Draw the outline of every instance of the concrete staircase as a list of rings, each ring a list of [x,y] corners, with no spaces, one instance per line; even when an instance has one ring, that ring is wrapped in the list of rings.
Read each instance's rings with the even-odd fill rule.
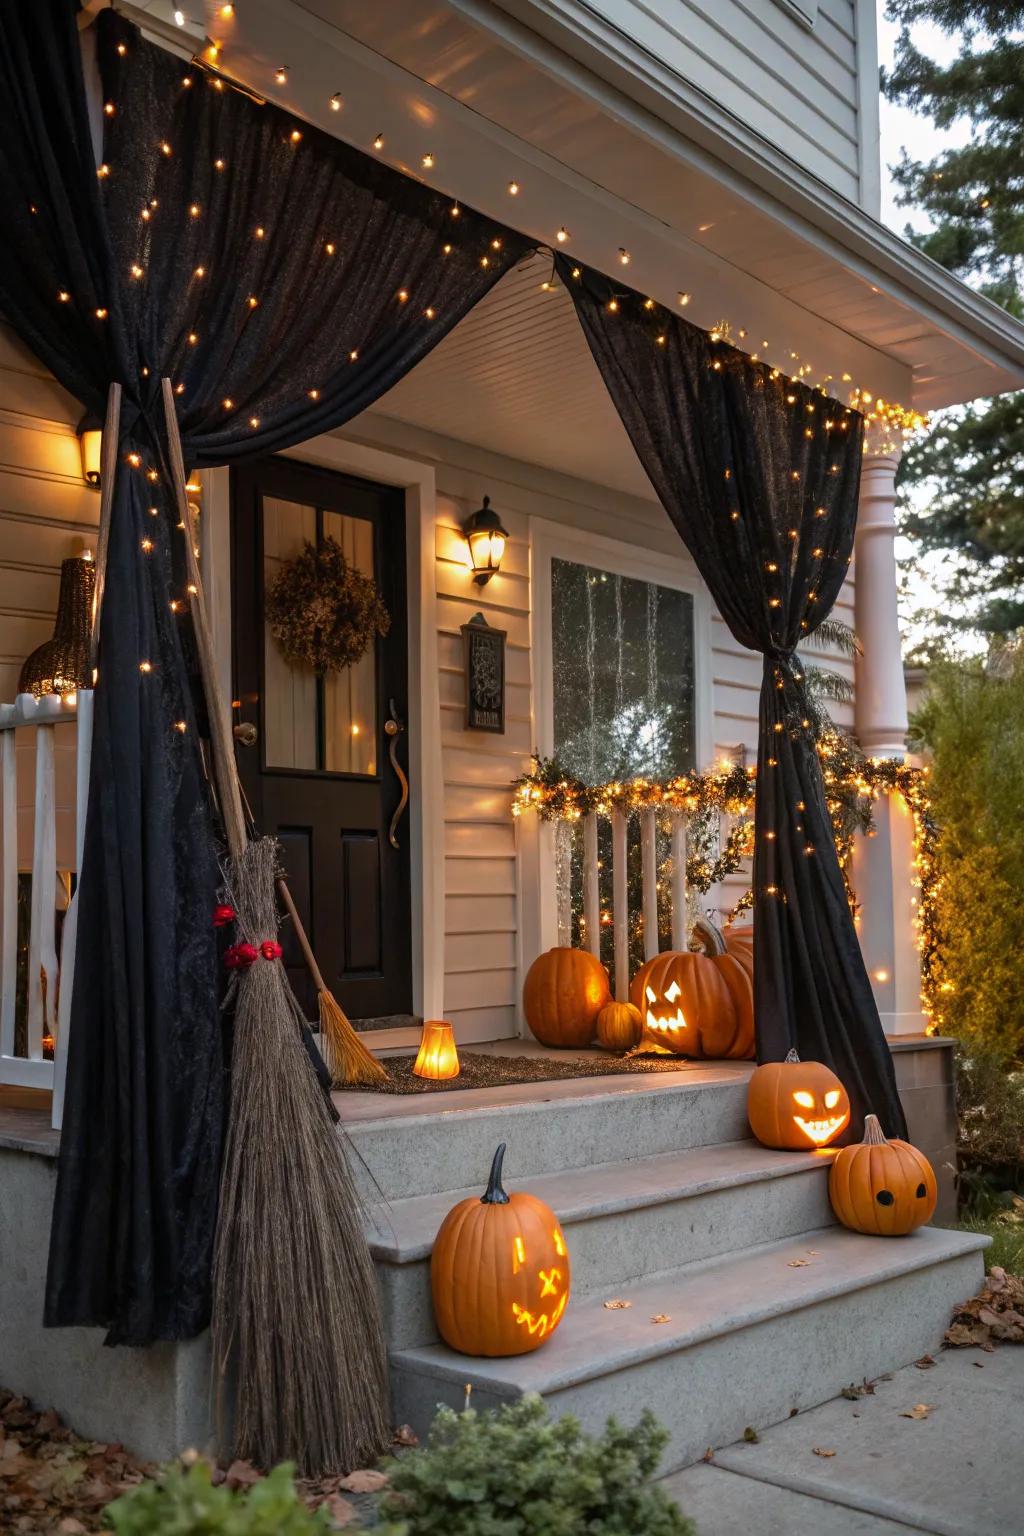
[[[423,1113],[421,1100],[389,1101],[388,1112],[347,1123],[365,1193],[379,1186],[371,1236],[391,1348],[395,1419],[424,1432],[438,1403],[461,1406],[468,1383],[480,1408],[532,1390],[597,1430],[610,1413],[628,1421],[650,1406],[673,1436],[662,1467],[670,1472],[739,1437],[747,1425],[762,1427],[834,1396],[845,1384],[900,1367],[937,1347],[953,1304],[978,1289],[983,1238],[929,1228],[896,1240],[862,1238],[835,1225],[827,1199],[828,1155],[771,1153],[746,1137],[746,1067],[724,1064],[656,1076],[595,1079],[446,1095]],[[465,1358],[438,1342],[428,1289],[430,1248],[442,1217],[457,1200],[482,1191],[493,1150],[504,1139],[506,1187],[525,1187],[551,1204],[563,1225],[572,1264],[572,1298],[558,1332],[532,1355],[496,1360]],[[611,1299],[627,1300],[629,1308],[606,1308]]]

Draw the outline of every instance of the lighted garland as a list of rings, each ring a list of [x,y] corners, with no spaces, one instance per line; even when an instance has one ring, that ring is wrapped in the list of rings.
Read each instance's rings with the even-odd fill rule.
[[[702,893],[731,874],[751,855],[755,785],[754,769],[731,764],[662,781],[640,777],[591,786],[564,770],[556,759],[534,758],[532,770],[514,780],[513,816],[534,810],[543,820],[574,823],[592,812],[603,818],[617,811],[628,817],[643,811],[684,813],[690,826],[698,830],[701,819],[722,812],[738,817],[718,857],[711,858],[707,838],[699,835],[687,861],[687,882]],[[874,835],[873,803],[881,793],[900,792],[912,813],[914,830],[916,940],[921,960],[921,996],[930,1034],[940,1032],[944,1024],[943,997],[952,988],[944,978],[937,900],[940,877],[937,865],[938,830],[928,791],[928,770],[895,758],[867,758],[848,735],[831,729],[817,743],[838,856],[855,913],[858,905],[847,875],[856,834]],[[732,909],[728,922],[752,906],[752,892],[747,889]]]

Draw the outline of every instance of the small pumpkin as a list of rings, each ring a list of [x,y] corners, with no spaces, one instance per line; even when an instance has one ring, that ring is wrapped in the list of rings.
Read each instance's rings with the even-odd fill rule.
[[[643,1032],[643,1018],[639,1009],[629,1002],[620,1003],[612,1001],[604,1006],[597,1016],[596,1029],[598,1043],[607,1050],[623,1052],[631,1050],[640,1042]]]
[[[692,1058],[749,1059],[754,1055],[755,1046],[752,981],[738,960],[727,953],[720,931],[705,918],[695,924],[695,935],[704,943],[707,953],[668,951],[651,958],[638,972],[632,981],[630,999],[643,1015],[644,1041]]]
[[[934,1213],[937,1200],[936,1178],[929,1160],[913,1145],[898,1139],[886,1140],[876,1116],[868,1114],[865,1121],[863,1142],[840,1149],[830,1169],[829,1194],[834,1214],[843,1225],[860,1233],[886,1236],[903,1235],[928,1222]]]
[[[802,1062],[795,1050],[791,1050],[783,1062],[765,1063],[756,1068],[749,1081],[747,1107],[750,1127],[755,1137],[765,1146],[776,1149],[801,1150],[826,1146],[846,1127],[850,1116],[849,1098],[841,1081],[824,1063]]]
[[[537,1197],[524,1192],[506,1193],[502,1185],[502,1167],[506,1144],[499,1145],[494,1156],[487,1188],[482,1198],[471,1197],[457,1204],[445,1217],[436,1237],[431,1258],[431,1283],[435,1317],[440,1335],[451,1348],[467,1355],[493,1357],[520,1355],[537,1349],[558,1327],[568,1302],[570,1287],[570,1263],[561,1226],[551,1209]]]
[[[551,1047],[580,1048],[588,1046],[593,1038],[598,1013],[610,1000],[608,974],[598,958],[586,951],[564,947],[556,947],[539,956],[530,967],[524,983],[523,1005],[526,1021],[535,1037],[543,1044]]]

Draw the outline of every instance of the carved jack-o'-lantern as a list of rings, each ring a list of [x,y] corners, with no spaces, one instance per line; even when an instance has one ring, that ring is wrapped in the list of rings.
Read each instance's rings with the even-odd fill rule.
[[[876,1116],[868,1114],[865,1119],[863,1143],[844,1147],[838,1153],[829,1174],[829,1194],[833,1209],[840,1222],[852,1230],[872,1235],[905,1235],[930,1219],[936,1207],[937,1187],[934,1172],[928,1159],[915,1147],[901,1140],[886,1140]]]
[[[695,936],[705,944],[706,953],[668,951],[654,957],[639,970],[631,986],[631,1000],[644,1017],[644,1042],[693,1058],[750,1059],[755,1053],[752,980],[736,958],[728,954],[718,928],[704,918],[695,927]]]
[[[558,1327],[569,1299],[570,1263],[561,1226],[548,1205],[526,1192],[506,1193],[501,1185],[504,1142],[495,1153],[487,1189],[480,1199],[472,1197],[460,1202],[447,1214],[436,1237],[431,1260],[431,1281],[435,1316],[441,1336],[449,1346],[467,1355],[494,1357],[518,1355],[535,1350]]]
[[[828,1145],[845,1128],[850,1116],[849,1099],[843,1084],[827,1066],[818,1062],[802,1062],[795,1050],[790,1050],[784,1062],[765,1063],[754,1070],[748,1086],[748,1118],[752,1132],[763,1145],[774,1149],[805,1150]]]

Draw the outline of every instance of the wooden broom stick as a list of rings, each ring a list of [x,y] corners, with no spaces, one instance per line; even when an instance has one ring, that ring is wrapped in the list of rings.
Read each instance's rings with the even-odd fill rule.
[[[112,509],[119,449],[118,441],[122,394],[122,385],[113,381],[109,386],[106,414],[101,442],[100,487],[101,491],[100,512],[96,551],[89,655],[90,687],[94,685],[94,676],[98,662],[101,611],[109,546]]]

